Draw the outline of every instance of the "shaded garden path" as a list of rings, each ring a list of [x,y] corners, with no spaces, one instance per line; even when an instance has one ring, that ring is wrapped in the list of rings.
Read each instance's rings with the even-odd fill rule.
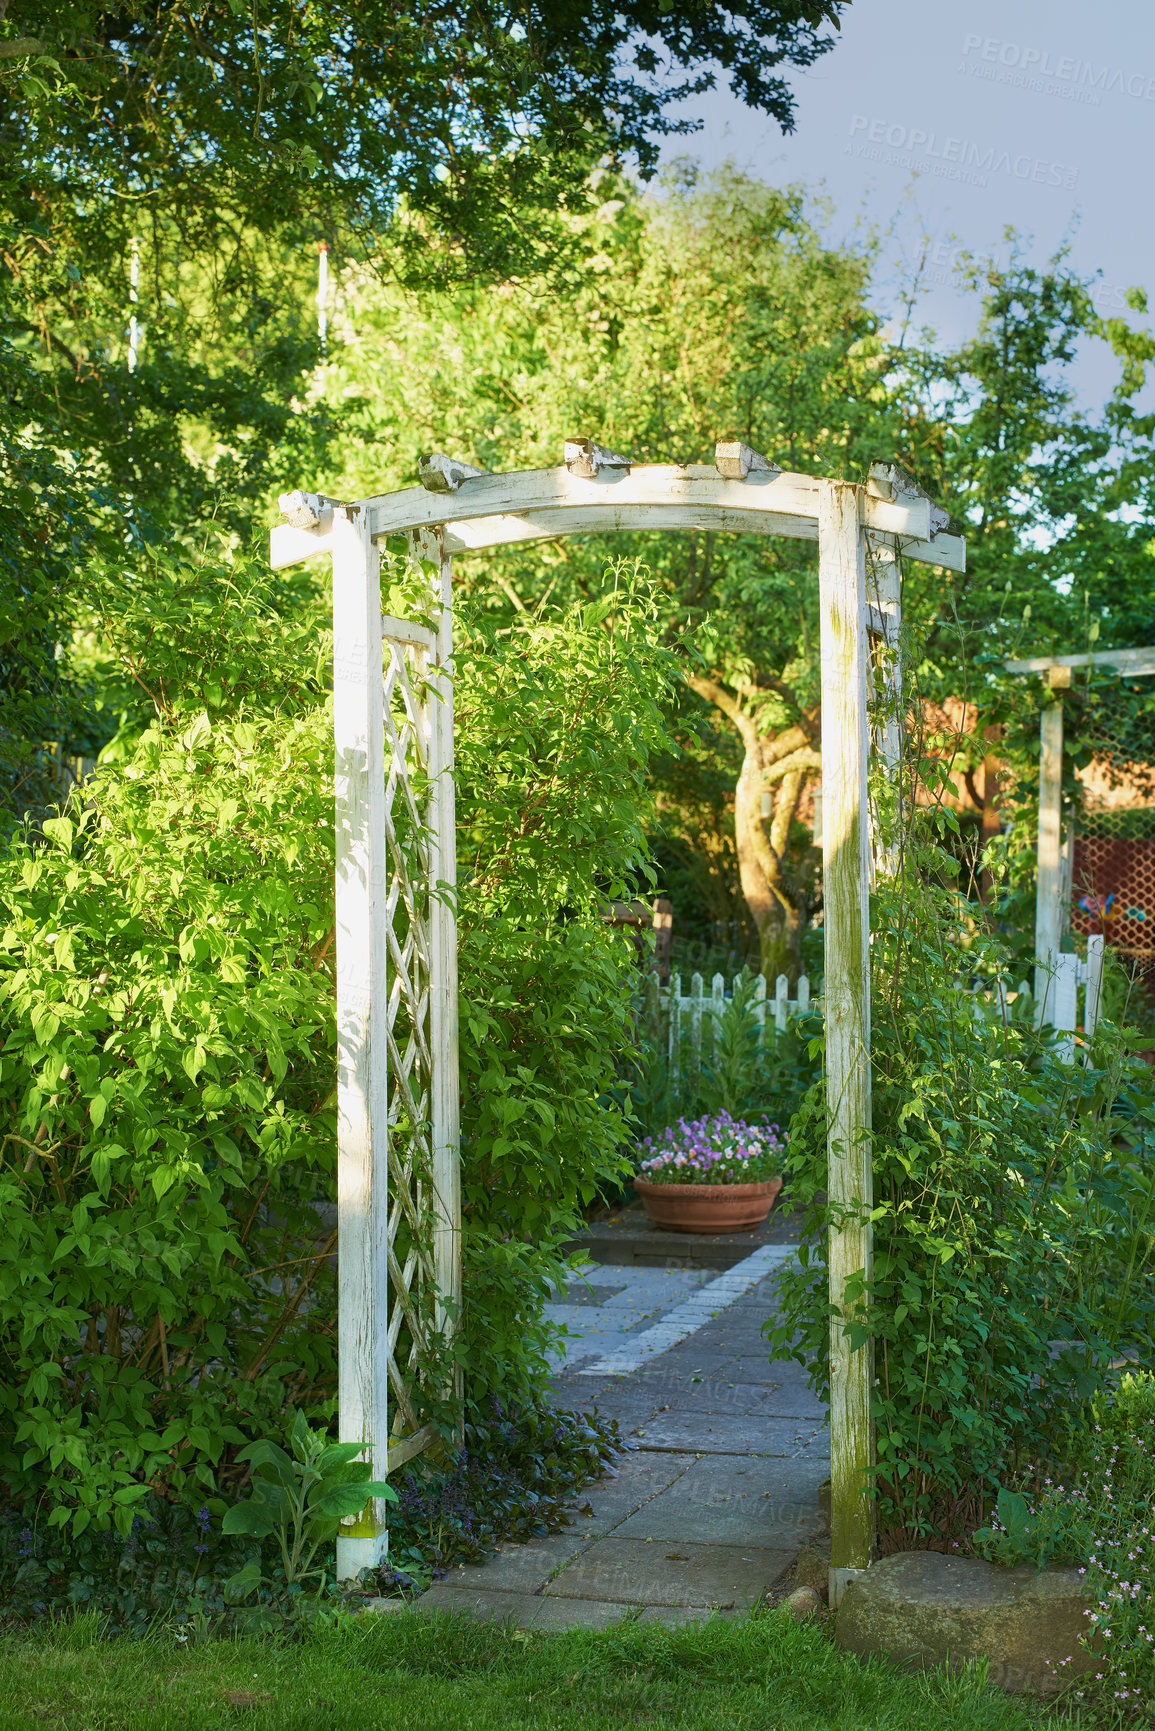
[[[724,1274],[712,1277],[700,1270],[596,1266],[554,1309],[575,1335],[555,1376],[552,1397],[561,1407],[593,1408],[618,1419],[630,1448],[615,1477],[601,1480],[580,1499],[571,1528],[507,1550],[481,1566],[461,1566],[423,1595],[418,1605],[514,1619],[519,1625],[543,1628],[606,1624],[630,1612],[644,1620],[681,1621],[751,1605],[783,1584],[803,1543],[822,1529],[816,1493],[830,1471],[825,1413],[808,1389],[800,1366],[769,1365],[761,1327],[775,1305],[773,1270],[794,1248],[765,1247]],[[604,1360],[642,1362],[618,1375],[600,1370]],[[689,1321],[695,1326],[662,1350],[663,1340]]]

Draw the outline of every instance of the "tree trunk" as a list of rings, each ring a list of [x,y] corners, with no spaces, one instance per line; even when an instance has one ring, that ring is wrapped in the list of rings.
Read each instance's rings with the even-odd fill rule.
[[[735,837],[742,891],[759,937],[761,970],[771,982],[782,972],[796,979],[801,969],[801,944],[808,912],[808,898],[804,884],[786,866],[789,835],[808,774],[820,768],[820,759],[804,726],[790,727],[775,735],[759,734],[755,716],[734,696],[714,680],[689,676],[690,687],[723,713],[738,733],[744,748],[743,764],[735,789]],[[762,818],[762,792],[771,792],[771,814],[768,822]]]

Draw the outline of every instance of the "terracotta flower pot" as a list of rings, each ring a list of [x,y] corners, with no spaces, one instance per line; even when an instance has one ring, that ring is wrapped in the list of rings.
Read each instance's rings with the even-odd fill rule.
[[[742,1184],[655,1184],[636,1177],[632,1183],[650,1219],[663,1229],[694,1233],[720,1233],[746,1230],[758,1225],[766,1218],[782,1187],[783,1179],[779,1176],[764,1181]]]

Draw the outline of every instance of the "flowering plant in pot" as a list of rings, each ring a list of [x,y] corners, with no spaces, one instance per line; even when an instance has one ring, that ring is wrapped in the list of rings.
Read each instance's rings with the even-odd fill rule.
[[[650,1218],[661,1227],[677,1231],[714,1233],[749,1229],[764,1220],[782,1187],[781,1171],[786,1141],[777,1124],[761,1125],[738,1120],[723,1110],[714,1115],[693,1120],[681,1118],[654,1137],[646,1137],[641,1145],[644,1154],[633,1185]]]

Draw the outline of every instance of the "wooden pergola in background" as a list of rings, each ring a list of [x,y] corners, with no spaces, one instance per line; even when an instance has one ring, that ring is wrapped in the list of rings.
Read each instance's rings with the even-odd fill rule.
[[[1062,794],[1064,735],[1063,692],[1071,687],[1073,670],[1098,667],[1130,679],[1155,675],[1155,648],[1131,648],[1004,661],[1006,672],[1016,675],[1044,674],[1055,699],[1041,711],[1037,846],[1037,867],[1034,995],[1041,1023],[1072,1034],[1077,1024],[1077,990],[1085,983],[1084,1032],[1089,1038],[1097,1023],[1101,993],[1104,938],[1092,933],[1085,963],[1062,951],[1062,940],[1069,921],[1071,835],[1064,836]]]

